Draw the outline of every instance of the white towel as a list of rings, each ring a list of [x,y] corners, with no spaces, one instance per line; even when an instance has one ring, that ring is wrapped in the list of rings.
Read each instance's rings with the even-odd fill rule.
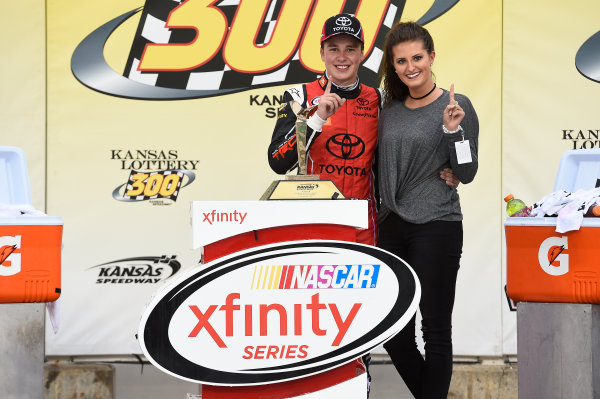
[[[590,207],[600,202],[600,187],[587,190],[580,189],[572,193],[561,190],[554,192],[543,197],[540,201],[536,202],[532,208],[531,216],[536,217],[552,216],[557,215],[556,232],[563,233],[579,229],[583,221],[584,215]]]
[[[28,204],[10,204],[0,203],[0,217],[6,217],[29,216],[46,216],[45,213],[35,209],[32,205]]]

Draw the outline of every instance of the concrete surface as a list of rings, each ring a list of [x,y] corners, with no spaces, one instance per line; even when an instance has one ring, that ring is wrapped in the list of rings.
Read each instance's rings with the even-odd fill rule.
[[[44,358],[44,304],[30,303],[18,304],[0,304],[0,399],[7,399],[42,398],[42,393]]]
[[[112,365],[104,364],[76,364],[72,363],[60,364],[48,363],[44,368],[44,399],[114,399],[114,389],[115,369]]]
[[[519,365],[519,391],[521,399],[600,399],[600,305],[563,303],[533,303],[521,302],[518,307],[517,314]]]
[[[45,368],[46,376],[44,399],[186,399],[187,393],[199,394],[199,385],[178,379],[162,372],[150,364],[118,364],[109,365],[77,363],[56,364],[48,363]],[[488,365],[484,364],[455,364],[454,371],[448,398],[473,399],[517,399],[517,368],[499,361],[499,364]],[[390,362],[379,362],[371,365],[372,385],[370,399],[414,399]],[[110,390],[114,377],[114,392]]]
[[[455,364],[453,368],[453,374],[448,398],[457,399],[518,399],[518,374],[516,366],[507,364],[493,365],[479,364],[475,365]]]

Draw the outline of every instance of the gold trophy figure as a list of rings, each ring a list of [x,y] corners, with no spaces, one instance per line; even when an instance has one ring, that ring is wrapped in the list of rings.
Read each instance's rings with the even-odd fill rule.
[[[316,105],[306,108],[302,108],[297,102],[293,101],[290,104],[292,111],[297,115],[296,124],[296,141],[298,156],[298,176],[306,176],[307,168],[306,152],[307,152],[306,146],[307,142],[307,121],[309,113],[316,107]],[[317,175],[315,180],[319,180]]]

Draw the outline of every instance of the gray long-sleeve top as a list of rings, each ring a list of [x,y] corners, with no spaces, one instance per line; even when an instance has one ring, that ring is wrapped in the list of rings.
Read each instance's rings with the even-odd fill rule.
[[[445,90],[443,94],[433,102],[420,108],[410,109],[399,101],[392,101],[382,111],[379,123],[379,191],[382,203],[381,218],[392,211],[408,222],[420,224],[435,220],[444,221],[461,221],[462,216],[457,189],[448,185],[440,177],[440,170],[450,167],[461,183],[466,184],[473,180],[478,168],[478,141],[479,125],[476,113],[469,99],[462,94],[455,94],[455,99],[465,111],[465,116],[461,123],[464,133],[464,139],[469,140],[472,162],[468,163],[458,164],[454,143],[463,139],[462,132],[447,134],[443,133],[442,124],[443,111],[449,102],[449,92]]]

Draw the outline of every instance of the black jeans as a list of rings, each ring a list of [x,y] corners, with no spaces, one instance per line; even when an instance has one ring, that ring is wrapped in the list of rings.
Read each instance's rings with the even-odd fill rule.
[[[448,393],[452,372],[452,312],[454,303],[456,281],[462,249],[463,237],[462,222],[435,221],[423,224],[408,223],[392,212],[379,225],[379,247],[395,254],[407,262],[415,271],[420,281],[422,293],[419,306],[422,318],[422,329],[425,346],[425,360],[418,350],[415,335],[415,317],[413,317],[404,329],[384,345],[396,368],[409,389],[416,399],[446,399]]]

